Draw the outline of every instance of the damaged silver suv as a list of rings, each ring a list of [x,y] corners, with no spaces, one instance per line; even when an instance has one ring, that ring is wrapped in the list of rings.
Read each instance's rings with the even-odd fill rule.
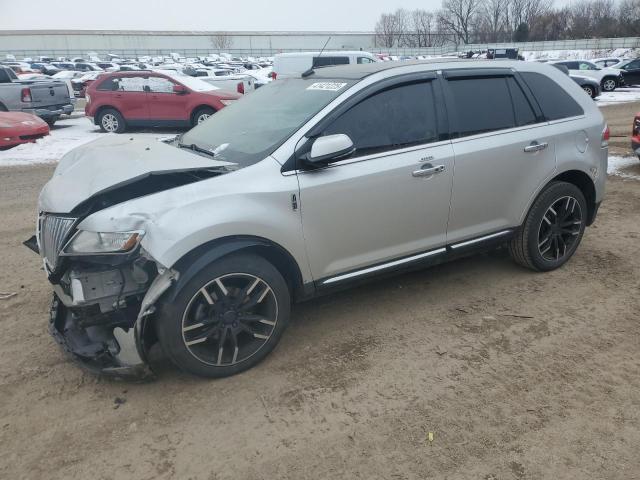
[[[506,244],[516,262],[535,271],[547,271],[560,267],[575,253],[586,227],[593,222],[604,194],[608,131],[595,104],[570,78],[548,65],[522,62],[381,63],[310,70],[300,78],[274,81],[168,143],[111,134],[66,154],[40,195],[37,234],[28,244],[41,254],[54,294],[50,323],[52,334],[76,360],[100,373],[138,377],[152,374],[147,359],[150,346],[156,341],[179,368],[201,376],[222,377],[244,371],[264,359],[277,345],[289,320],[291,304],[383,274],[421,267]]]

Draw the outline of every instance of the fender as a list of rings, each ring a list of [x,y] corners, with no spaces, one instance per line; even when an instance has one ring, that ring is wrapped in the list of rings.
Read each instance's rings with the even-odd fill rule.
[[[264,238],[256,237],[239,236],[237,237],[228,237],[220,239],[204,244],[182,257],[172,268],[180,273],[178,280],[173,286],[167,298],[168,301],[174,301],[179,291],[199,272],[208,265],[217,260],[232,253],[254,247],[259,247],[273,249],[277,250],[277,254],[281,256],[286,255],[291,266],[295,266],[295,278],[291,278],[287,279],[285,275],[285,280],[289,280],[296,291],[302,286],[302,279],[298,265],[294,258],[282,247]]]

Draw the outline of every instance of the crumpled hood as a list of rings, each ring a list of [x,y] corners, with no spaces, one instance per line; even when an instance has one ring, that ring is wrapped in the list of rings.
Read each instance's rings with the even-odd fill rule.
[[[69,213],[82,202],[98,194],[135,182],[152,175],[208,169],[223,166],[235,165],[228,162],[214,160],[163,143],[154,139],[132,137],[126,135],[105,134],[104,137],[74,149],[62,157],[52,177],[40,193],[39,204],[40,211],[55,213]]]

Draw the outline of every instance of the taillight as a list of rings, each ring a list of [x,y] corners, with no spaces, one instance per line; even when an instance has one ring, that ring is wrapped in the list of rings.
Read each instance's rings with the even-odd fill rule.
[[[245,93],[244,84],[243,82],[239,82],[237,85],[237,92],[241,94],[243,94]]]
[[[632,136],[640,136],[640,115],[637,115],[634,120],[632,134]]]
[[[608,147],[610,138],[610,130],[607,124],[606,123],[602,133],[601,146],[603,148]]]
[[[271,72],[270,77],[271,75],[272,80],[276,80],[277,76],[277,73],[275,72]]]
[[[32,99],[31,92],[30,88],[23,88],[21,91],[21,98],[22,102],[32,102]]]

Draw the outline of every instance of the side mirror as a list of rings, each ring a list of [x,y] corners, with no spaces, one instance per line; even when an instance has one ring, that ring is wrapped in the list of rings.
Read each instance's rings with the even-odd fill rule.
[[[348,135],[344,134],[335,134],[317,138],[312,145],[310,153],[307,156],[306,161],[311,164],[316,166],[325,165],[331,161],[351,154],[355,151],[354,144]]]
[[[188,93],[187,89],[182,85],[173,85],[173,87],[172,89],[174,94],[182,95]]]

